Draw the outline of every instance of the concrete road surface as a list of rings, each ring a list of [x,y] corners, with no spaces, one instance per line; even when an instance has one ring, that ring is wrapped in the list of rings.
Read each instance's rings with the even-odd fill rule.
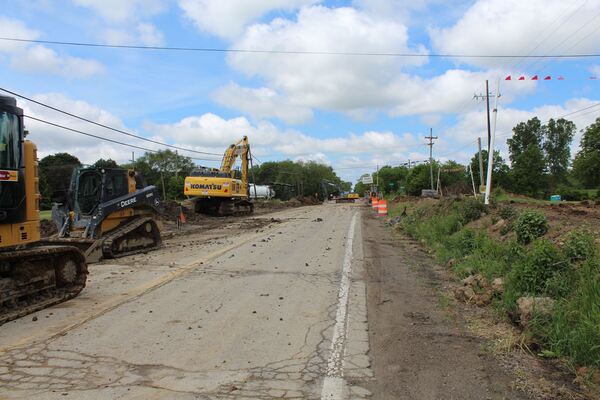
[[[211,232],[177,237],[166,242],[165,248],[148,254],[90,266],[90,282],[80,297],[63,304],[0,326],[0,398],[15,399],[196,399],[363,398],[369,393],[351,381],[359,382],[370,377],[364,284],[363,279],[360,206],[327,205],[289,210],[261,218],[245,220]]]
[[[464,329],[465,321],[450,319],[439,307],[439,281],[434,262],[411,241],[393,235],[368,208],[360,204],[329,204],[293,209],[254,218],[226,219],[205,229],[197,228],[166,240],[164,248],[147,254],[91,265],[88,285],[78,298],[0,326],[0,399],[365,399],[522,399],[511,387],[511,378],[483,348],[484,343]]]

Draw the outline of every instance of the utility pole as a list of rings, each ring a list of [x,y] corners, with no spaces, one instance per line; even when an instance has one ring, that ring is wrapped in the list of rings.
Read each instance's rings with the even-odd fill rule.
[[[493,159],[493,150],[496,131],[497,123],[498,104],[500,80],[498,78],[497,85],[497,94],[495,98],[495,104],[493,112],[494,116],[493,133],[490,138],[490,147],[488,151],[488,159],[486,189],[484,203],[488,206],[491,190],[492,181]]]
[[[474,97],[476,99],[484,99],[486,100],[487,112],[487,126],[488,140],[487,145],[488,153],[490,149],[491,133],[490,112],[490,108],[489,101],[490,97],[500,97],[499,92],[494,95],[490,95],[489,90],[489,84],[487,79],[486,81],[486,93],[484,94],[478,94],[480,95],[475,94]]]
[[[430,149],[430,154],[429,158],[430,168],[431,189],[432,190],[434,190],[433,167],[432,160],[433,162],[432,153],[432,149],[434,144],[433,141],[434,140],[438,139],[438,137],[433,137],[432,132],[432,128],[430,128],[430,135],[424,138],[429,140],[429,141],[428,145]]]
[[[478,149],[479,167],[479,171],[480,185],[483,185],[484,181],[482,155],[481,143],[481,139],[479,136],[477,140],[478,142]]]
[[[132,153],[131,159],[132,165],[135,163],[135,158],[133,150]]]

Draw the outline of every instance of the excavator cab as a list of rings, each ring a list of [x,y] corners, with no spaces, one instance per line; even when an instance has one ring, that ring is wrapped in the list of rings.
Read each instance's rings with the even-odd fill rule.
[[[11,97],[0,96],[0,223],[20,223],[26,220],[26,210],[23,204],[25,201],[25,190],[24,167],[23,148],[22,144],[24,137],[21,109],[17,108],[15,99]]]

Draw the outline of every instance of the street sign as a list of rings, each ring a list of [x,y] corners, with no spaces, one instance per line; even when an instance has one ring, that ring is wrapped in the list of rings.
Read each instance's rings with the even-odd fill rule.
[[[368,185],[373,183],[373,179],[372,176],[368,175],[362,177],[361,180],[363,184]]]

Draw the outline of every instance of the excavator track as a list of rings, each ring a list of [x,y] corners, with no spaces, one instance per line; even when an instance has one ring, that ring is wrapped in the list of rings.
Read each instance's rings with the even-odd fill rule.
[[[102,251],[104,258],[117,258],[135,254],[142,253],[160,246],[162,242],[159,229],[154,219],[150,217],[145,217],[141,218],[136,218],[109,232],[102,240]]]
[[[40,310],[76,297],[85,287],[88,271],[85,257],[81,251],[75,247],[62,245],[56,246],[49,246],[36,245],[26,248],[0,252],[0,325],[12,320]]]
[[[208,201],[204,199],[196,199],[195,212],[197,213],[217,216],[221,217],[226,216],[238,216],[249,215],[253,213],[254,205],[250,200],[241,200],[221,199]]]

